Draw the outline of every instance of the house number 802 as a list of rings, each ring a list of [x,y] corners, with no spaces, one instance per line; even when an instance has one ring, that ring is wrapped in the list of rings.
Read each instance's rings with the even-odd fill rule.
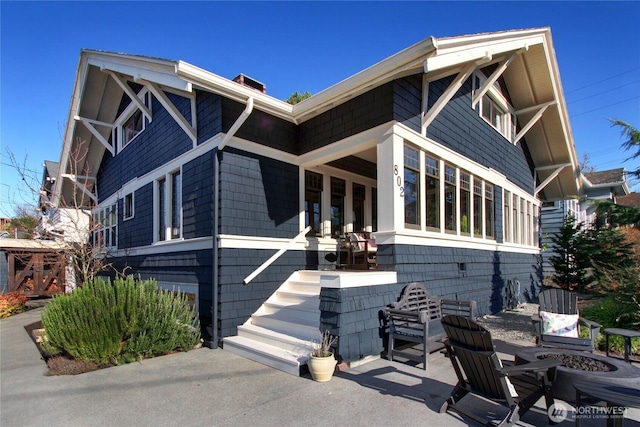
[[[394,165],[394,174],[396,177],[396,184],[399,188],[400,192],[400,197],[404,197],[404,188],[402,182],[402,178],[399,174],[398,166],[396,165]]]

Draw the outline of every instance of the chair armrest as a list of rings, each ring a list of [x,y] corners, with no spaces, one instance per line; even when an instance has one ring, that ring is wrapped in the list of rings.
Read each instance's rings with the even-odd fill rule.
[[[588,326],[592,329],[598,329],[602,328],[602,325],[594,321],[593,321],[580,317],[579,320],[580,323],[586,326]]]
[[[540,315],[533,315],[531,318],[532,323],[534,328],[537,335],[540,335],[542,331],[542,319],[538,316]]]
[[[546,372],[550,369],[556,367],[562,363],[558,360],[547,358],[528,363],[506,366],[496,369],[499,375],[503,376],[510,375],[514,375],[521,374],[529,372]]]

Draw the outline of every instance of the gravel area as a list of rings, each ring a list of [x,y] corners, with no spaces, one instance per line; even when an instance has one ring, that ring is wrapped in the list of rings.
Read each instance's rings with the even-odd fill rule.
[[[493,339],[507,341],[527,341],[535,344],[535,335],[533,326],[531,321],[531,317],[538,312],[538,304],[524,303],[517,309],[504,311],[491,315],[486,315],[477,319],[477,322],[486,328],[490,331]]]

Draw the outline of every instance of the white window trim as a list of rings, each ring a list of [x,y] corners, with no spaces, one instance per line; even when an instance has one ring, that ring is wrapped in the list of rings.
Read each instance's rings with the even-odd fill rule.
[[[99,228],[96,223],[93,223],[91,237],[91,241],[93,245],[96,245],[96,235],[101,232],[105,237],[107,229],[111,234],[111,229],[115,227],[115,236],[116,240],[115,244],[111,244],[111,239],[109,238],[110,245],[105,244],[106,240],[103,236],[104,240],[102,244],[105,249],[117,249],[118,245],[117,243],[118,237],[118,205],[117,201],[111,201],[113,202],[103,204],[92,211],[92,215],[93,221],[96,221],[94,217],[99,216],[102,211],[105,215],[109,214],[112,207],[115,211],[115,225],[111,223],[108,227],[103,223],[99,223]]]
[[[488,181],[481,177],[475,175],[467,169],[461,167],[454,161],[445,160],[432,151],[428,151],[405,139],[404,145],[418,151],[420,162],[418,171],[421,181],[419,197],[420,207],[420,224],[415,225],[404,224],[403,231],[424,233],[425,236],[436,236],[443,239],[447,235],[453,235],[473,242],[482,240],[488,242],[496,242],[496,236],[486,236],[485,223],[485,204],[486,198],[485,185]],[[473,200],[471,198],[470,217],[468,221],[469,232],[462,232],[460,217],[460,175],[461,171],[469,175],[471,189],[470,196],[473,197],[473,186],[476,181],[481,182],[482,192],[482,224],[479,225],[480,235],[475,233],[473,218],[474,213]],[[426,156],[436,159],[439,163],[439,228],[427,227],[426,222],[427,215],[426,208],[426,169],[425,160]],[[449,230],[445,228],[445,167],[451,167],[455,170],[456,201],[454,210],[455,220],[455,230]],[[495,189],[496,183],[489,182]],[[495,204],[495,192],[494,194],[494,206]]]
[[[135,216],[135,192],[125,194],[123,200],[123,221],[126,221],[134,218]],[[126,210],[127,203],[126,201],[129,196],[131,197],[131,215],[128,216],[126,215],[127,209]]]
[[[131,101],[127,107],[114,122],[114,127],[112,131],[112,139],[117,141],[117,155],[128,146],[140,135],[145,131],[147,124],[147,120],[149,123],[153,120],[151,116],[147,115],[145,111],[141,110],[135,102]],[[138,110],[142,115],[142,129],[135,136],[125,143],[124,142],[124,135],[125,131],[123,126]],[[151,110],[152,100],[152,95],[146,87],[144,87],[139,91],[138,96],[149,110]]]
[[[153,213],[153,226],[154,234],[153,244],[164,244],[184,240],[183,233],[183,211],[182,204],[180,207],[180,224],[179,237],[172,238],[172,220],[171,216],[173,183],[172,176],[176,173],[180,173],[181,177],[183,176],[182,167],[179,167],[156,177],[154,184],[153,194],[154,198]],[[164,220],[165,226],[164,239],[158,239],[160,225],[158,220],[159,208],[159,180],[165,179],[166,184],[164,206]]]
[[[516,119],[515,110],[507,101],[501,91],[500,84],[496,81],[493,85],[491,85],[481,99],[477,102],[477,111],[480,117],[495,129],[509,141],[513,143],[515,136],[515,123]],[[484,97],[488,97],[501,111],[501,123],[500,128],[497,127],[483,116],[483,101]],[[474,93],[478,90],[475,83],[477,77],[480,81],[480,87],[488,78],[480,71],[476,71],[473,76],[473,89],[472,93]]]

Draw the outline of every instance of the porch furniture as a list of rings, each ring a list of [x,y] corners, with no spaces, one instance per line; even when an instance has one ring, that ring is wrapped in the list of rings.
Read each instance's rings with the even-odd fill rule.
[[[370,233],[364,232],[346,232],[344,238],[338,239],[338,260],[340,268],[369,269],[375,268],[376,262],[377,246]]]
[[[631,353],[631,338],[640,338],[640,331],[629,330],[625,329],[617,328],[604,328],[605,338],[606,356],[609,357],[609,335],[616,335],[624,337],[624,350],[625,354],[624,357],[626,362],[629,362],[629,357]]]
[[[459,403],[468,394],[484,398],[507,407],[509,413],[496,425],[501,426],[515,423],[544,395],[547,410],[554,402],[551,386],[555,376],[555,368],[560,362],[548,359],[525,364],[505,366],[498,356],[493,345],[490,332],[472,320],[458,315],[443,316],[441,321],[447,336],[444,342],[447,356],[450,360],[456,373],[458,381],[450,396],[440,409],[440,414],[451,410],[486,425],[495,425]]]
[[[398,301],[388,306],[385,310],[385,316],[389,329],[389,335],[387,356],[392,362],[394,355],[422,363],[423,369],[427,370],[429,354],[443,347],[442,339],[446,336],[440,320],[442,316],[448,314],[459,314],[471,319],[475,318],[476,312],[476,302],[452,300],[431,296],[423,285],[416,283],[411,283],[404,288]],[[415,347],[420,344],[419,348],[407,347],[407,343],[411,343]]]
[[[595,322],[579,317],[578,298],[577,294],[561,289],[552,288],[542,291],[539,295],[539,313],[531,318],[537,335],[536,342],[539,347],[550,347],[593,352],[595,348],[595,340],[598,335],[601,325]],[[579,324],[589,327],[589,338],[581,338],[579,334]],[[551,324],[552,320],[560,323],[565,323],[565,328],[561,327],[556,330]],[[567,325],[573,324],[573,330],[569,331]]]
[[[607,414],[607,427],[622,427],[624,420],[623,408],[632,407],[640,408],[640,390],[611,384],[606,384],[590,381],[577,381],[573,384],[576,391],[576,427],[580,427],[582,419],[581,413],[585,414],[593,413],[590,411],[579,411],[583,404],[593,405],[599,402],[603,402],[606,409],[598,414]],[[583,397],[591,398],[587,402],[583,401]]]

